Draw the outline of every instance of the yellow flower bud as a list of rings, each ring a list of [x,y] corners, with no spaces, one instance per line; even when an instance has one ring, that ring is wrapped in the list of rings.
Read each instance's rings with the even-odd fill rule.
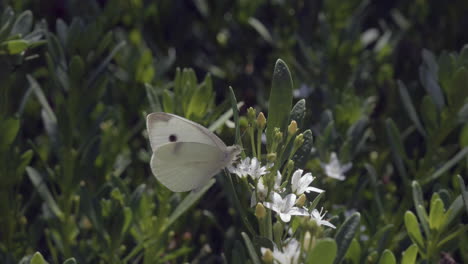
[[[264,253],[263,254],[262,259],[264,263],[269,264],[273,263],[273,255],[271,250],[270,249],[266,249]]]
[[[296,121],[294,120],[293,119],[288,127],[288,133],[290,136],[294,135],[297,131],[298,130]]]
[[[263,113],[264,112],[260,112],[257,118],[257,124],[261,131],[262,130],[265,128],[266,124],[266,119]]]
[[[259,220],[263,219],[266,215],[266,210],[262,203],[257,203],[255,210],[255,215]]]
[[[303,194],[302,193],[296,201],[296,205],[299,207],[303,207],[307,199],[305,195]]]

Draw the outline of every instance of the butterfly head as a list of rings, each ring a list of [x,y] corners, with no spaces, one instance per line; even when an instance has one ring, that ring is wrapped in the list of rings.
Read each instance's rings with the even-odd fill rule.
[[[229,164],[236,160],[237,160],[238,156],[243,150],[241,146],[237,145],[232,145],[234,146],[228,146],[227,149],[228,150],[227,159]]]

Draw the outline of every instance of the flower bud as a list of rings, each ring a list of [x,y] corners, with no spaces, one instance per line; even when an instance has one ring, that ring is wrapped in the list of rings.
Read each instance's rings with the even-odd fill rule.
[[[282,141],[283,135],[283,133],[278,129],[280,128],[275,128],[274,131],[275,132],[274,137],[275,142],[279,142],[278,143]]]
[[[297,126],[297,122],[294,120],[293,119],[288,127],[288,133],[290,136],[294,135],[297,131],[298,130]]]
[[[278,242],[282,240],[283,233],[284,229],[283,224],[282,225],[281,221],[277,221],[273,226],[273,237],[275,242]]]
[[[252,124],[255,119],[256,114],[256,110],[254,108],[250,107],[247,110],[247,116],[249,123],[251,123]]]
[[[303,194],[302,193],[296,201],[296,205],[299,207],[303,207],[307,199],[305,195]]]
[[[300,134],[295,138],[294,143],[294,149],[296,150],[298,149],[303,145],[304,141],[304,137],[302,133]]]
[[[263,254],[262,259],[264,263],[269,264],[273,263],[273,255],[271,250],[267,248]]]
[[[258,220],[262,220],[266,215],[266,210],[262,203],[257,203],[255,210],[255,216],[256,216]]]
[[[268,162],[271,162],[272,163],[276,161],[277,155],[276,153],[269,153],[268,155],[267,153],[267,158]]]
[[[257,118],[257,124],[260,130],[263,130],[265,128],[266,124],[266,119],[263,113],[264,112],[260,112]]]

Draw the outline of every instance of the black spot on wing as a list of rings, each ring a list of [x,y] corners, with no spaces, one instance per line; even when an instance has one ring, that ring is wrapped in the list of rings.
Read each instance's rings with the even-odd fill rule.
[[[169,139],[170,142],[176,142],[177,140],[177,136],[175,134],[171,134],[168,139]]]

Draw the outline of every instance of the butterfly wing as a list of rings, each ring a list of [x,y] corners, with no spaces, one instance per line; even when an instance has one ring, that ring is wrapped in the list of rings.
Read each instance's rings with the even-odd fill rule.
[[[203,143],[193,142],[176,142],[174,143],[169,143],[159,146],[154,152],[151,159],[151,169],[156,178],[166,187],[175,192],[182,192],[195,189],[206,184],[208,180],[226,166],[230,161],[230,155],[215,146]]]
[[[195,142],[202,143],[220,148],[224,152],[227,146],[212,132],[202,126],[187,119],[175,115],[162,112],[158,112],[147,115],[147,126],[151,147],[153,151],[156,151],[159,146],[169,143],[182,142]]]

